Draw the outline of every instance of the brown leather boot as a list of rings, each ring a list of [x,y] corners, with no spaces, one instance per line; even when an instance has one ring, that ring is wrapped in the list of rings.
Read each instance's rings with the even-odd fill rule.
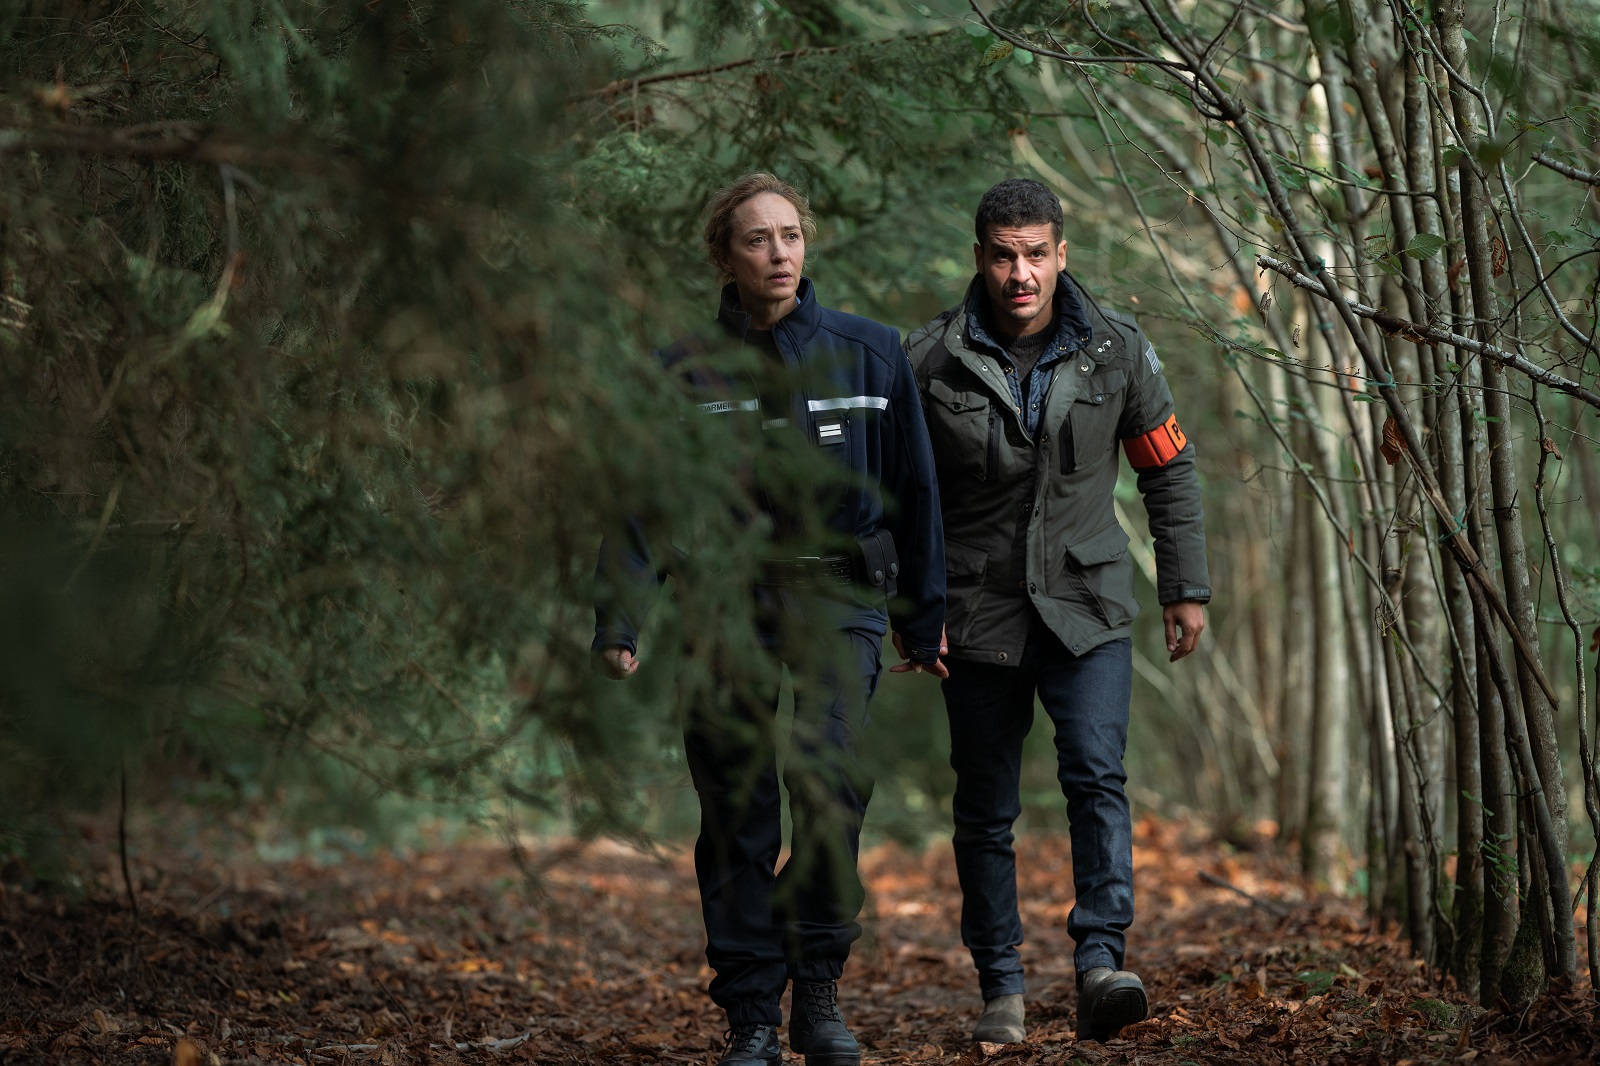
[[[1083,974],[1080,982],[1076,1032],[1078,1039],[1103,1042],[1112,1038],[1124,1027],[1144,1020],[1148,1015],[1148,1003],[1145,990],[1139,977],[1130,971],[1096,967]]]
[[[1019,994],[1005,994],[986,1001],[983,1012],[972,1033],[972,1040],[976,1043],[1023,1043],[1025,1038],[1023,995]]]

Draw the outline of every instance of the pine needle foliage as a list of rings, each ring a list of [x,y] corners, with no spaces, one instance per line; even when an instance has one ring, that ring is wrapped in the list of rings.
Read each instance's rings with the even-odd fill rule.
[[[678,774],[673,708],[774,681],[762,675],[740,579],[761,555],[762,527],[748,523],[740,428],[684,417],[681,395],[644,353],[709,317],[716,291],[698,239],[699,209],[710,191],[748,169],[774,169],[809,190],[824,228],[809,260],[825,301],[908,323],[932,312],[907,240],[970,198],[1022,104],[1011,83],[981,61],[982,41],[894,4],[644,5],[602,25],[581,4],[486,0],[422,3],[167,0],[131,5],[71,0],[9,5],[0,24],[0,637],[0,850],[40,866],[57,850],[65,811],[107,803],[129,779],[134,792],[297,807],[313,820],[375,820],[395,797],[497,819],[534,807],[587,831],[635,832],[649,822],[652,779]],[[595,547],[632,517],[672,550],[678,577],[650,635],[661,667],[625,687],[598,680],[588,656]],[[769,457],[800,492],[820,489],[813,455]]]
[[[155,1],[139,5],[53,1],[12,6],[0,22],[0,376],[0,848],[40,863],[67,808],[105,802],[126,772],[140,793],[199,779],[234,801],[287,784],[325,820],[372,810],[385,796],[461,804],[486,817],[520,803],[564,813],[582,828],[639,824],[641,794],[617,777],[671,734],[662,679],[625,690],[598,680],[588,660],[591,571],[600,534],[633,514],[703,553],[687,556],[678,607],[698,628],[695,656],[722,661],[749,641],[748,608],[725,582],[692,580],[701,560],[753,559],[728,427],[684,418],[681,398],[636,341],[640,322],[668,317],[621,252],[572,206],[586,144],[567,100],[574,86],[601,84],[608,37],[574,4],[460,0],[439,3]]]

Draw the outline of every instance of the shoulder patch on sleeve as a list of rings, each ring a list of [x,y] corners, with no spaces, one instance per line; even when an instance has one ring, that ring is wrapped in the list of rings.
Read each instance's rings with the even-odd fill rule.
[[[1154,349],[1153,345],[1147,340],[1144,347],[1143,354],[1150,367],[1152,373],[1157,374],[1161,373],[1161,364]]]

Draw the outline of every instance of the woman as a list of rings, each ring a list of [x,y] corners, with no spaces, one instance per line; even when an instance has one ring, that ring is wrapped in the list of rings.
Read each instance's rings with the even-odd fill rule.
[[[721,1066],[780,1062],[781,995],[794,982],[789,1041],[809,1066],[858,1066],[861,1053],[837,1006],[837,983],[855,938],[863,892],[856,866],[861,822],[872,785],[857,757],[891,611],[905,663],[892,669],[947,674],[940,660],[944,601],[943,541],[933,462],[915,383],[895,329],[821,306],[802,268],[814,222],[805,197],[772,174],[756,172],[721,190],[709,202],[704,235],[708,254],[724,285],[715,325],[655,353],[663,365],[685,383],[705,416],[760,419],[756,440],[766,433],[805,433],[805,443],[845,469],[816,501],[756,478],[752,493],[773,528],[770,557],[754,587],[763,649],[795,679],[795,724],[784,775],[791,799],[793,834],[790,859],[775,871],[781,840],[780,797],[771,724],[777,692],[731,696],[732,707],[688,707],[684,742],[703,817],[694,855],[712,970],[710,998],[727,1012],[729,1030]],[[602,546],[595,646],[612,676],[625,679],[637,669],[638,614],[660,579],[645,538],[637,532]],[[710,370],[688,356],[730,343],[754,347],[765,385]],[[833,550],[815,545],[818,528],[832,536]]]

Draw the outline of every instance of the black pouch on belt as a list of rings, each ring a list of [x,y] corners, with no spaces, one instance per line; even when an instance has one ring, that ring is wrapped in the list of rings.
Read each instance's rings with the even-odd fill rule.
[[[858,570],[858,581],[880,591],[891,600],[897,595],[897,579],[899,571],[899,560],[892,535],[887,529],[880,529],[856,541],[855,559]]]

